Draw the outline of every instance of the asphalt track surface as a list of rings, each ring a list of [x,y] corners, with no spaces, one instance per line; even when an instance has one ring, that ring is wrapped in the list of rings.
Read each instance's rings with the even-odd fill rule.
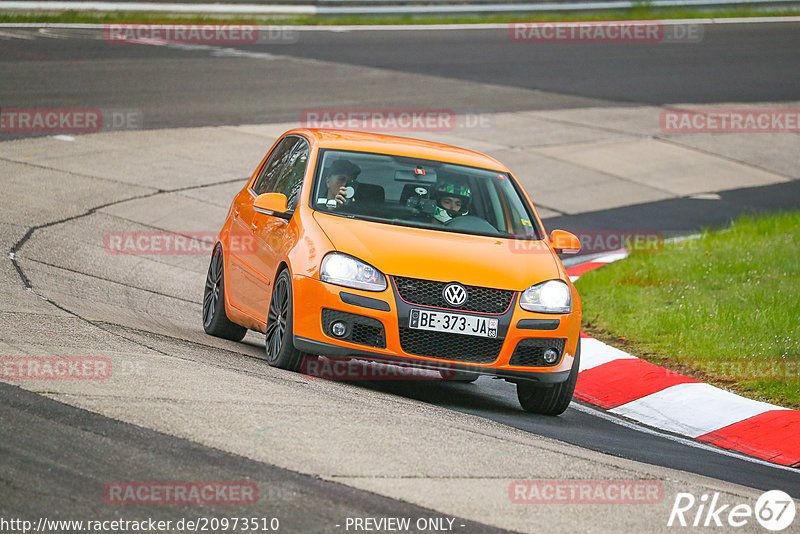
[[[731,102],[777,102],[797,99],[800,91],[797,67],[800,62],[800,23],[704,25],[703,40],[697,43],[600,44],[511,43],[507,29],[479,30],[296,32],[274,39],[278,44],[215,45],[210,61],[208,48],[112,45],[103,41],[102,30],[3,30],[28,38],[0,39],[0,107],[83,107],[141,110],[147,128],[297,121],[304,109],[324,107],[386,107],[387,95],[376,75],[360,77],[349,74],[343,77],[319,64],[288,62],[279,58],[301,58],[380,69],[393,75],[389,100],[393,107],[436,107],[474,113],[607,105]],[[487,84],[484,92],[462,91],[457,80]],[[431,84],[434,79],[446,79],[450,84]]]
[[[107,418],[62,404],[6,384],[0,384],[0,417],[6,437],[0,443],[3,460],[0,464],[0,481],[3,497],[0,513],[3,517],[39,517],[45,514],[50,519],[90,518],[102,521],[119,519],[118,509],[101,505],[105,480],[245,480],[256,483],[260,489],[257,505],[235,506],[220,504],[203,506],[201,516],[209,518],[254,517],[280,519],[280,529],[285,532],[338,532],[346,517],[442,517],[434,511],[251,460]],[[198,517],[197,506],[146,506],[138,509],[136,517],[149,517],[156,521]],[[470,532],[503,532],[499,529],[457,519]]]
[[[562,95],[608,100],[617,103],[639,103],[654,104],[768,101],[794,100],[800,93],[800,82],[793,72],[800,59],[800,33],[796,24],[774,25],[704,25],[702,41],[695,43],[650,44],[608,44],[509,42],[508,30],[411,32],[399,33],[395,39],[387,40],[378,32],[361,32],[331,36],[319,33],[303,35],[288,53],[295,56],[334,61],[477,82],[556,92]]]
[[[774,25],[731,25],[707,27],[703,43],[654,46],[511,44],[505,31],[476,31],[303,33],[295,44],[225,47],[230,49],[379,68],[392,72],[396,81],[414,80],[406,91],[397,91],[392,106],[445,106],[473,113],[605,105],[781,101],[799,98],[800,24]],[[341,80],[321,77],[307,66],[267,59],[263,70],[254,69],[250,58],[235,58],[233,52],[209,62],[206,50],[178,50],[165,47],[108,45],[89,30],[76,38],[54,30],[46,37],[0,40],[0,104],[4,107],[63,107],[124,108],[142,110],[150,128],[296,120],[304,108],[327,106],[362,106],[364,101],[385,102],[368,80]],[[3,515],[36,515],[69,502],[73,516],[85,512],[101,519],[106,511],[70,497],[98,490],[99,480],[162,477],[167,469],[177,479],[213,480],[245,474],[276,490],[271,509],[280,509],[284,520],[301,531],[348,516],[436,515],[431,511],[350,488],[317,480],[49,401],[9,385],[0,385],[3,401],[0,477],[4,496],[0,508]],[[800,494],[800,475],[618,425],[584,410],[571,409],[560,418],[531,417],[519,412],[511,385],[483,378],[475,385],[386,383],[358,384],[355,388],[370,388],[488,418],[520,429],[617,456],[691,472],[760,489],[780,488],[796,497]],[[605,228],[641,227],[657,211],[664,228],[695,231],[707,224],[718,224],[745,210],[798,206],[797,181],[770,187],[729,192],[713,211],[699,210],[690,198],[551,219],[564,228],[606,221]],[[459,80],[542,91],[541,98],[509,91],[504,100],[457,90]],[[452,92],[439,87],[429,92],[413,75],[435,76],[452,82]],[[470,523],[470,531],[492,531],[489,527]],[[147,511],[172,517],[174,509]],[[67,448],[72,456],[54,461]],[[230,511],[207,510],[206,516]],[[40,424],[23,424],[33,418]]]
[[[378,383],[371,387],[487,418],[516,428],[601,452],[656,465],[666,466],[764,490],[779,487],[793,496],[800,488],[800,477],[793,470],[777,470],[770,466],[740,461],[738,456],[722,456],[718,451],[693,447],[690,440],[673,441],[664,439],[663,435],[644,433],[638,429],[622,427],[612,421],[598,418],[594,409],[580,410],[573,408],[556,418],[540,416],[521,415],[518,411],[514,386],[503,381],[480,378],[480,386],[451,384],[446,387],[436,384],[408,384]]]

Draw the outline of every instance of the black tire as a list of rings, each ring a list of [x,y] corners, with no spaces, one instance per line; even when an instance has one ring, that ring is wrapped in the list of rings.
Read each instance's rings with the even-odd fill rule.
[[[579,338],[573,365],[567,381],[551,386],[543,386],[537,383],[525,381],[517,383],[517,395],[522,408],[527,412],[554,416],[562,414],[568,407],[572,399],[579,371],[581,343]]]
[[[311,356],[297,349],[293,346],[293,299],[291,278],[288,269],[283,269],[277,277],[274,286],[268,313],[266,329],[266,352],[269,365],[276,367],[293,371],[300,371],[303,359]]]
[[[468,371],[442,370],[440,374],[443,380],[455,382],[470,383],[475,381],[481,376],[477,373]]]
[[[222,246],[217,243],[212,254],[205,286],[202,311],[202,315],[204,331],[210,335],[235,341],[239,341],[243,339],[248,329],[230,321],[225,312],[224,287],[224,266]]]

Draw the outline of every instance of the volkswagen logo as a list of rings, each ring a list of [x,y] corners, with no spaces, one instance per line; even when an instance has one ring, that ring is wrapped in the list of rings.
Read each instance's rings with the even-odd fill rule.
[[[450,283],[444,287],[442,295],[445,302],[454,307],[459,307],[466,303],[468,296],[466,288],[462,285],[458,283]]]

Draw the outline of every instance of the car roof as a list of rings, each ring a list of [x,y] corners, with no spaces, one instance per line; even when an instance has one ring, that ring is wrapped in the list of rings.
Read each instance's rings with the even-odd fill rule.
[[[421,158],[501,171],[510,172],[503,164],[491,157],[481,153],[444,144],[409,138],[373,133],[345,130],[304,128],[292,130],[286,133],[300,134],[312,140],[320,148],[370,152]]]

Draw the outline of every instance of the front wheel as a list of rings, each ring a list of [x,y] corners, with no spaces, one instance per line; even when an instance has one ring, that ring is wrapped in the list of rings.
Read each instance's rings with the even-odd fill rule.
[[[266,352],[269,365],[280,368],[295,371],[300,371],[303,359],[309,355],[296,349],[293,344],[293,311],[292,282],[288,269],[284,269],[279,274],[275,282],[268,312],[266,331]]]
[[[580,339],[579,339],[573,364],[567,381],[551,386],[543,386],[534,382],[518,382],[517,387],[517,395],[522,408],[528,412],[549,415],[560,415],[566,410],[573,396],[579,371],[580,357]]]
[[[206,333],[214,336],[236,341],[243,339],[248,329],[229,320],[226,314],[225,309],[224,266],[222,245],[217,244],[213,252],[207,275],[204,293],[202,312],[203,326]]]

